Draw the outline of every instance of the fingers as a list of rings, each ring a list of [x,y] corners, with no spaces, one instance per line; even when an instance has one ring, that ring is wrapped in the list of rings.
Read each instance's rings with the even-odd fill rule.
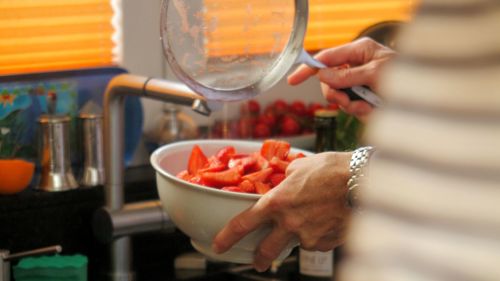
[[[373,107],[366,102],[364,101],[354,101],[349,104],[345,109],[346,112],[359,118],[360,117],[366,116],[370,114],[373,110]]]
[[[391,57],[395,52],[368,38],[362,38],[351,43],[325,50],[318,53],[315,58],[331,68],[336,66],[349,65],[353,67],[362,66],[368,64],[372,61],[377,59],[381,59],[385,57]],[[288,78],[288,83],[291,85],[296,85],[302,83],[310,77],[315,75],[319,70],[305,65],[301,65],[298,69],[293,72]],[[340,87],[333,87],[338,89],[361,85],[372,85],[364,83],[366,84],[353,84]]]
[[[355,66],[364,64],[372,60],[374,55],[378,49],[384,49],[384,47],[376,42],[370,39],[366,38],[362,38],[351,43],[328,49],[321,52],[316,55],[315,58],[323,63],[328,66],[337,66],[347,64]]]
[[[288,77],[288,83],[291,85],[297,85],[303,82],[312,76],[317,75],[315,74],[319,71],[316,69],[309,67],[305,65],[301,65],[290,75]]]
[[[318,73],[319,78],[321,82],[326,84],[330,86],[331,88],[336,89],[350,88],[354,86],[367,85],[373,88],[375,83],[376,69],[372,62],[364,65],[355,67],[345,68],[333,68],[321,69]]]
[[[338,66],[346,64],[356,66],[365,64],[372,60],[374,55],[378,49],[383,49],[383,46],[370,39],[363,38],[352,43],[336,47],[319,52],[315,57],[318,60],[330,67]],[[309,67],[305,65],[301,65],[298,69],[288,76],[288,83],[291,85],[298,85],[317,73],[317,69]]]
[[[322,88],[323,94],[325,98],[329,102],[338,104],[342,110],[348,114],[356,116],[359,120],[365,123],[373,110],[372,106],[366,102],[361,100],[359,101],[351,101],[347,94],[342,91],[332,89],[326,84],[322,84]]]
[[[339,232],[333,233],[324,237],[321,239],[319,241],[316,245],[314,250],[319,251],[328,251],[333,249],[345,243],[346,234],[345,231],[341,231],[339,234]]]
[[[330,103],[334,103],[338,104],[341,108],[345,108],[349,106],[350,102],[351,102],[347,94],[342,91],[338,91],[334,89],[330,88],[330,86],[326,84],[322,83],[321,85],[324,98]]]
[[[238,215],[231,220],[216,236],[213,241],[212,247],[214,252],[218,254],[224,253],[228,250],[245,236],[269,220],[260,209],[257,204]]]
[[[262,272],[268,269],[273,261],[277,259],[281,253],[288,245],[293,237],[293,234],[281,228],[277,228],[275,227],[271,233],[261,242],[255,254],[254,262],[254,266],[257,271]]]

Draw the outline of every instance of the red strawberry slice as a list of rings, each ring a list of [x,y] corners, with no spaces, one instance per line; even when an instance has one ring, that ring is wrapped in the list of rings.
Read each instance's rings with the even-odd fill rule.
[[[257,182],[265,182],[273,172],[273,169],[271,168],[266,168],[266,169],[243,176],[244,181],[245,180],[248,180],[254,183],[254,184]]]
[[[215,157],[213,156],[208,159],[208,164],[203,168],[197,171],[200,173],[209,172],[217,172],[225,170],[227,167],[227,165],[223,163]]]
[[[273,157],[269,162],[270,166],[277,172],[279,172],[284,173],[286,170],[289,164],[289,162],[282,160],[277,157]]]
[[[274,157],[278,157],[280,159],[285,160],[290,150],[290,144],[284,141],[272,140],[266,140],[263,144],[261,148],[261,155],[268,160],[270,160]]]
[[[194,175],[196,176],[192,176],[188,181],[191,183],[201,185],[207,186],[206,182],[199,176],[201,175]]]
[[[228,168],[238,168],[241,174],[243,174],[248,171],[257,163],[257,159],[256,158],[251,156],[246,156],[248,157],[240,158],[234,158],[230,160],[229,159]]]
[[[192,177],[187,170],[183,170],[185,171],[182,171],[176,175],[176,177],[186,181],[189,181],[191,178]]]
[[[256,191],[255,186],[251,181],[247,180],[243,180],[240,184],[239,187],[243,192],[250,193],[255,193]]]
[[[285,159],[289,162],[291,162],[297,159],[307,157],[304,154],[299,152],[300,153],[294,154],[288,154],[287,159]]]
[[[274,187],[280,184],[285,178],[285,174],[283,173],[276,173],[271,175],[269,180],[271,184],[272,187]]]
[[[228,146],[223,148],[217,152],[216,157],[219,161],[227,165],[227,164],[232,157],[236,154],[236,151],[234,147],[232,146]]]
[[[268,184],[260,182],[255,182],[255,187],[258,194],[264,194],[271,190],[271,186]]]
[[[241,181],[241,177],[240,173],[237,168],[233,168],[225,171],[217,172],[206,172],[201,174],[201,179],[208,185],[217,187],[230,186],[238,185]]]
[[[188,165],[188,170],[189,174],[193,175],[197,174],[198,170],[202,169],[208,163],[208,159],[207,158],[201,149],[198,145],[195,145],[192,150],[189,160]]]
[[[221,190],[229,191],[234,192],[244,192],[240,187],[236,186],[224,186],[226,187],[222,187]]]
[[[268,160],[261,155],[260,152],[256,152],[251,155],[256,159],[256,162],[253,168],[255,172],[256,171],[259,171],[265,169],[269,167],[269,163]]]

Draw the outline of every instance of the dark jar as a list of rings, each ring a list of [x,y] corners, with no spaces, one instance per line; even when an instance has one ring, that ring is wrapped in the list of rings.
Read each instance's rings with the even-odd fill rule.
[[[316,133],[316,140],[315,151],[318,153],[328,151],[335,151],[337,146],[336,145],[337,115],[338,117],[339,112],[338,110],[324,109],[319,109],[321,110],[316,110],[315,115],[314,122]]]

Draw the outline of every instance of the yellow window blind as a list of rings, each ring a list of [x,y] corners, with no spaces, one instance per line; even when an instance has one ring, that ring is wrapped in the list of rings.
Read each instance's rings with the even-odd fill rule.
[[[115,64],[118,57],[119,43],[118,26],[113,22],[117,22],[117,3],[113,0],[0,0],[0,75],[94,67],[109,66]]]
[[[306,49],[313,51],[331,47],[352,41],[365,29],[378,23],[388,21],[408,21],[412,13],[416,0],[406,0],[310,0],[310,19],[305,44]]]
[[[417,0],[309,0],[309,20],[307,34],[305,40],[305,48],[310,51],[316,51],[352,41],[364,30],[376,24],[387,21],[408,21],[416,4]],[[216,18],[220,21],[229,21],[233,23],[233,28],[218,28],[205,34],[206,38],[206,49],[210,56],[221,56],[234,55],[240,52],[248,41],[248,37],[252,38],[252,43],[259,47],[252,46],[255,53],[264,53],[272,48],[273,44],[271,35],[264,29],[257,31],[253,34],[245,33],[245,38],[241,38],[242,31],[234,30],[234,26],[244,26],[245,7],[240,4],[236,5],[232,2],[239,0],[203,0],[206,6],[205,19],[209,22],[212,18]],[[252,10],[262,10],[262,16],[277,10],[288,12],[287,7],[283,7],[283,3],[290,3],[291,1],[284,1],[254,0],[252,4]],[[277,27],[273,27],[275,31]]]

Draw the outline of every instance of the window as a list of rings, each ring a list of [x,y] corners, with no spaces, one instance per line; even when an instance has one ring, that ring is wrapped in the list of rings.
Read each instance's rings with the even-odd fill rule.
[[[378,23],[386,21],[408,21],[412,13],[416,0],[310,0],[310,20],[305,41],[305,48],[310,51],[314,51],[335,46],[352,41],[365,29]]]
[[[116,64],[119,54],[120,46],[118,21],[117,0],[0,0],[0,75],[82,68],[108,66]]]
[[[416,4],[417,0],[309,0],[309,18],[307,34],[305,40],[305,48],[310,51],[316,51],[352,41],[363,31],[369,27],[385,21],[408,21]],[[211,31],[207,35],[206,46],[210,56],[238,55],[250,40],[255,54],[268,52],[273,49],[273,45],[271,32],[278,30],[274,25],[270,32],[265,26],[261,26],[259,30],[251,30],[245,34],[245,38],[241,38],[241,28],[237,29],[244,26],[246,31],[249,19],[245,19],[246,11],[244,5],[235,4],[235,0],[203,0],[207,7],[205,17],[207,22],[216,17],[218,22],[222,21],[229,22],[233,25]],[[251,11],[261,17],[269,16],[277,11],[288,14],[290,10],[283,6],[283,0],[256,0],[252,2]],[[273,25],[280,24],[273,21]],[[291,1],[284,1],[290,4]]]

